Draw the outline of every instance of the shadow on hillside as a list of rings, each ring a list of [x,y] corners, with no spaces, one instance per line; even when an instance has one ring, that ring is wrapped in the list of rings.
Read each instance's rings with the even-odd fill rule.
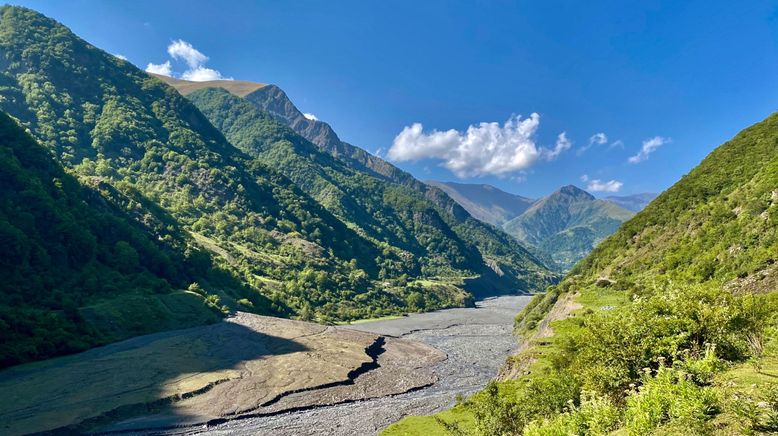
[[[513,295],[528,294],[526,290],[528,285],[521,280],[508,275],[500,276],[489,268],[483,268],[478,277],[464,279],[464,283],[463,288],[474,296],[475,300],[479,300],[490,297],[505,295]]]
[[[264,334],[234,322],[223,322],[216,324],[137,337],[74,355],[16,367],[0,372],[0,389],[5,397],[15,399],[0,406],[0,434],[23,434],[44,431],[65,434],[89,432],[119,421],[162,413],[168,415],[169,425],[186,417],[176,417],[171,406],[178,401],[206,392],[218,384],[236,376],[235,369],[240,369],[245,361],[305,351],[305,346],[293,340]],[[153,427],[165,426],[165,422],[148,422]]]

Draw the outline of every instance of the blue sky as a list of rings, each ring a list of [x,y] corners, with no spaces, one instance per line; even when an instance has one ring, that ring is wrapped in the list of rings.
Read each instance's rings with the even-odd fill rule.
[[[173,60],[166,49],[180,38],[209,59],[194,61],[195,67],[209,68],[226,77],[276,84],[284,89],[300,109],[330,123],[344,140],[389,157],[419,178],[493,184],[507,191],[537,198],[565,184],[597,188],[625,194],[664,190],[697,164],[714,147],[775,110],[778,94],[778,3],[753,1],[540,2],[360,1],[241,2],[141,1],[18,1],[60,21],[91,43],[109,52],[123,55],[140,68],[169,61],[176,75],[191,69],[184,54]]]

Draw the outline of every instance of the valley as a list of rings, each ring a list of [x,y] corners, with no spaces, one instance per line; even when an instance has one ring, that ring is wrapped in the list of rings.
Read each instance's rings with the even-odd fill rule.
[[[731,21],[732,5],[720,8],[726,24],[717,23],[713,6],[610,7],[586,18],[598,5],[556,7],[530,3],[512,12],[507,4],[470,6],[333,2],[291,7],[284,2],[200,3],[172,10],[170,2],[84,2],[91,8],[37,1],[42,13],[20,5],[0,7],[0,435],[63,434],[354,436],[778,435],[778,113],[765,90],[773,88],[778,62],[749,47],[774,52],[768,32],[778,10],[736,8],[746,27]],[[704,47],[727,63],[710,63]],[[718,32],[694,30],[698,20]],[[397,22],[416,23],[398,32]]]
[[[406,416],[439,412],[453,405],[456,395],[471,395],[495,376],[503,360],[516,348],[512,330],[513,315],[528,303],[531,297],[504,296],[478,302],[476,308],[452,309],[398,318],[333,327],[241,313],[215,325],[143,336],[71,356],[16,367],[0,373],[0,388],[12,401],[4,403],[0,411],[4,434],[19,434],[54,430],[70,432],[140,432],[232,434],[317,434],[358,435],[375,433]],[[43,399],[57,398],[56,406]],[[144,365],[129,364],[141,358]]]

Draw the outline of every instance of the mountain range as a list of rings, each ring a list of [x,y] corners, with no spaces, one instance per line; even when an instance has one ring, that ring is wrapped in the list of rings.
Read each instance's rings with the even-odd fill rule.
[[[546,260],[546,264],[563,272],[568,270],[591,251],[597,244],[616,230],[621,223],[632,217],[633,212],[610,199],[597,199],[585,191],[572,185],[565,186],[545,197],[536,200],[505,192],[491,185],[429,181],[425,182],[444,191],[475,217],[485,222],[499,227],[535,252],[538,257]],[[633,208],[654,197],[650,194],[640,194],[636,196],[614,197]]]
[[[473,217],[490,224],[500,227],[507,222],[525,212],[536,201],[533,199],[509,193],[487,184],[472,184],[427,180],[427,184],[441,189],[470,213]]]
[[[0,7],[0,109],[10,115],[7,130],[16,122],[25,133],[8,133],[22,145],[3,155],[3,164],[45,191],[36,197],[24,189],[4,192],[8,204],[30,207],[29,213],[10,208],[2,218],[4,238],[19,248],[9,255],[14,262],[28,262],[31,269],[13,267],[15,279],[3,281],[0,309],[4,330],[14,332],[14,349],[2,358],[5,365],[66,353],[145,332],[204,323],[235,309],[328,322],[471,304],[474,295],[540,291],[559,277],[514,239],[476,219],[444,193],[359,148],[341,141],[327,124],[305,118],[278,87],[247,82],[195,83],[154,77],[80,39],[62,25],[25,7]],[[32,216],[50,217],[51,202],[64,204],[59,214],[76,216],[67,229],[54,233],[42,228],[45,218],[30,228]],[[50,186],[52,171],[67,174],[70,198]],[[18,155],[37,146],[54,158],[41,167],[42,157],[27,161]],[[94,204],[105,219],[122,225],[88,225]],[[196,313],[182,322],[176,306]],[[186,305],[167,298],[183,294]],[[56,327],[58,334],[46,334],[45,326]],[[67,271],[72,280],[58,280]]]
[[[608,196],[604,199],[633,212],[638,212],[645,208],[658,194],[653,193],[641,193],[637,194],[622,196]]]

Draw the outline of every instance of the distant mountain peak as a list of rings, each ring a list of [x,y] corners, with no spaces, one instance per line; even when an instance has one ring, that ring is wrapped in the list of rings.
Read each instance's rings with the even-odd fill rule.
[[[630,218],[634,213],[604,200],[597,200],[593,195],[573,185],[565,185],[550,195],[537,201],[527,211],[502,225],[504,230],[522,242],[549,254],[555,263],[564,270],[569,269],[603,239],[614,232],[620,224]]]
[[[595,198],[593,195],[584,190],[573,185],[567,185],[560,188],[551,195],[561,195],[588,200],[594,200]]]

